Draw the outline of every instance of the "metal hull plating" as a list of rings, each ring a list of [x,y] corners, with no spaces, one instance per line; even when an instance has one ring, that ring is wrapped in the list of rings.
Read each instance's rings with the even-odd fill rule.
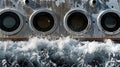
[[[61,37],[63,37],[70,36],[70,37],[79,39],[84,40],[98,40],[107,39],[120,40],[120,33],[119,28],[115,31],[109,32],[105,30],[103,29],[105,28],[101,28],[101,25],[99,23],[101,18],[99,18],[101,15],[101,13],[107,10],[108,10],[108,12],[112,10],[120,16],[119,14],[120,8],[120,0],[1,0],[0,3],[0,7],[1,11],[5,9],[14,9],[19,12],[22,16],[23,22],[24,24],[21,30],[13,35],[7,35],[2,33],[2,31],[1,30],[0,39],[7,40],[5,39],[16,40],[28,40],[26,39],[33,36],[37,36],[48,37],[54,39]],[[52,15],[54,20],[55,26],[54,24],[50,31],[35,31],[32,26],[34,26],[34,22],[33,24],[31,24],[34,18],[35,12],[38,11],[42,11],[42,10],[51,14],[51,17]],[[78,12],[84,13],[87,18],[88,22],[88,23],[85,29],[81,31],[71,31],[71,29],[67,29],[70,27],[68,26],[70,25],[66,26],[67,22],[66,24],[65,22],[69,21],[65,18],[70,16],[68,15],[72,10],[75,11],[79,10]]]

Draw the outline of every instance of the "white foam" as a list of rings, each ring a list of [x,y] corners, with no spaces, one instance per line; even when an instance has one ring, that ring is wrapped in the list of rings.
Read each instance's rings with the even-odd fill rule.
[[[120,44],[116,44],[110,40],[106,40],[105,42],[100,42],[92,41],[94,42],[85,41],[87,42],[82,42],[72,39],[68,37],[64,38],[59,38],[61,39],[49,41],[48,39],[44,39],[35,37],[33,39],[32,37],[29,41],[23,42],[22,41],[20,42],[4,41],[0,41],[0,60],[3,60],[0,63],[4,62],[4,60],[11,60],[5,56],[7,56],[13,59],[14,58],[16,58],[17,59],[10,62],[13,63],[13,61],[20,61],[20,59],[23,60],[24,56],[27,60],[28,63],[28,61],[32,63],[34,62],[32,61],[36,62],[36,64],[46,66],[47,63],[48,65],[52,63],[55,66],[59,65],[58,61],[59,62],[64,65],[65,64],[69,66],[71,66],[78,65],[78,66],[82,64],[83,67],[90,66],[93,61],[94,60],[98,61],[100,64],[104,66],[111,62],[117,62],[114,60],[117,59],[119,61],[120,49]],[[19,65],[19,62],[16,63]],[[116,63],[114,63],[115,66]]]

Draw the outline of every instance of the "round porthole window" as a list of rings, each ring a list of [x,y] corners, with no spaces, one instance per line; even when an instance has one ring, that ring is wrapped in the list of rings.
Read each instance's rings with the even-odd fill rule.
[[[23,20],[21,14],[15,10],[9,9],[5,9],[1,11],[0,12],[0,28],[2,33],[6,35],[12,35],[17,33],[22,29],[23,25]]]
[[[98,20],[98,25],[99,27],[104,33],[112,35],[115,34],[119,33],[120,27],[120,13],[118,11],[112,10],[106,10],[101,13],[100,14],[98,17],[97,22]]]
[[[91,25],[91,21],[89,16],[88,16],[87,12],[79,9],[75,9],[71,10],[65,15],[64,20],[64,26],[67,31],[72,34],[74,34],[81,35],[87,32]]]
[[[38,10],[33,13],[30,18],[30,26],[33,31],[38,32],[41,34],[50,34],[51,33],[56,29],[57,25],[57,18],[55,14],[55,13],[52,12],[52,11],[45,9],[40,9],[42,10]]]

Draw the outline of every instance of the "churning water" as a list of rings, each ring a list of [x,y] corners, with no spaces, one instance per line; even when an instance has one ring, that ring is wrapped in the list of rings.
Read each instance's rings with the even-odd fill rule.
[[[61,38],[57,40],[51,40],[40,38],[35,37],[33,38],[32,38],[28,41],[15,42],[11,41],[0,41],[0,67],[120,67],[120,44],[115,43],[110,40],[106,40],[103,42],[94,42],[96,41],[91,42],[87,41],[85,42],[81,42],[77,40],[72,39],[68,37],[64,38]]]

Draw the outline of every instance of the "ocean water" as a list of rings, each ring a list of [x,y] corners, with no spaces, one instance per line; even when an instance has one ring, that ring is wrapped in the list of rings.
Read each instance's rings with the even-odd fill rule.
[[[42,39],[44,38],[33,37],[35,38],[30,38],[29,41],[22,41],[18,42],[8,41],[0,41],[0,67],[120,67],[120,44],[118,43],[114,43],[114,42],[110,40],[106,40],[103,42],[91,41],[93,42],[85,41],[81,41],[73,39],[69,37],[60,38],[57,40],[49,40],[46,38]]]

